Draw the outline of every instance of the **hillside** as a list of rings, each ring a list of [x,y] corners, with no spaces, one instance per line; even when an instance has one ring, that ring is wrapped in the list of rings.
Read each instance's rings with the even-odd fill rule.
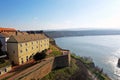
[[[46,31],[45,33],[49,36],[53,38],[61,37],[74,36],[84,36],[97,35],[120,35],[120,30],[80,30],[78,31]]]
[[[41,79],[42,80],[111,80],[108,76],[107,78],[107,74],[106,76],[102,71],[101,73],[101,69],[99,69],[96,67],[95,67],[93,62],[89,61],[87,61],[81,57],[77,56],[76,57],[73,53],[72,55],[71,66],[65,68],[57,69],[54,70],[48,74],[48,75]]]
[[[103,73],[102,69],[99,68],[95,66],[91,58],[76,56],[75,54],[71,54],[71,65],[68,67],[57,69],[51,70],[53,71],[48,74],[48,75],[41,79],[42,80],[110,80],[110,79],[107,75]],[[58,47],[53,39],[49,40],[51,41],[50,44],[51,42],[50,46],[53,51],[58,51],[57,54],[55,53],[54,55],[58,55],[61,53],[58,53],[61,48]]]

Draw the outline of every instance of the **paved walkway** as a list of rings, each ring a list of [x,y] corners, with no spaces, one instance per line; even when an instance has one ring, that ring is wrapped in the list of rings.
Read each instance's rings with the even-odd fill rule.
[[[41,66],[47,63],[48,62],[50,62],[50,60],[53,60],[53,56],[52,58],[48,58],[41,61],[40,64],[37,64],[24,70],[25,71],[22,71],[14,76],[8,79],[9,80],[13,80],[18,79],[24,76],[25,75],[26,75],[32,72],[33,71],[34,71]]]
[[[9,72],[0,76],[0,80],[6,78],[4,77],[8,77],[14,75],[24,69],[30,66],[34,65],[33,62],[33,60],[30,61],[22,65],[18,66],[15,66],[11,68],[13,69]]]
[[[32,70],[32,71],[39,67],[38,66],[43,65],[45,63],[53,59],[53,57],[47,58],[46,59],[39,61],[41,64],[36,64],[36,63],[35,64],[33,60],[30,61],[24,64],[19,66],[14,66],[14,67],[12,67],[12,70],[9,72],[1,76],[0,76],[0,80],[6,78],[6,77],[10,77],[9,79],[6,80],[13,80],[19,77],[19,76],[24,74],[24,75],[28,73]],[[11,76],[11,77],[10,77]]]

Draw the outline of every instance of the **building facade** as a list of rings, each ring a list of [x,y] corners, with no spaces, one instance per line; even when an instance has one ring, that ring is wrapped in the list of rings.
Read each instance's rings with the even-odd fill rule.
[[[34,55],[38,52],[40,52],[44,50],[49,48],[49,39],[50,38],[46,37],[44,33],[40,34],[31,34],[17,35],[11,36],[9,40],[7,42],[7,51],[11,62],[15,64],[18,64],[19,65],[24,63],[30,60],[33,56]]]
[[[7,40],[11,37],[9,36],[16,35],[20,35],[29,34],[25,32],[15,31],[9,32],[11,31],[6,31],[8,32],[0,32],[0,40],[2,43],[2,51],[6,51],[7,53]]]
[[[12,68],[11,65],[10,65],[0,68],[0,76],[7,73],[7,72],[11,71]]]
[[[17,30],[13,28],[0,28],[0,41],[2,42],[3,48],[2,46],[2,51],[7,51],[7,44],[6,43],[10,36],[13,35],[14,35],[14,34]]]
[[[10,62],[7,56],[8,55],[3,54],[1,55],[0,56],[0,76],[10,71],[11,71],[12,67]],[[1,53],[2,53],[2,52],[1,51]]]

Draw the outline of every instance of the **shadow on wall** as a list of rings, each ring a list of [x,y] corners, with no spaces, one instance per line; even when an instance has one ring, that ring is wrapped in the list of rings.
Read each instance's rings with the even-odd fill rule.
[[[53,70],[56,69],[67,67],[71,64],[70,63],[69,55],[64,55],[56,57],[55,56],[53,63],[53,68],[52,66]]]
[[[17,79],[26,80],[38,80],[39,78],[39,80],[45,76],[52,71],[52,70],[61,68],[66,67],[68,67],[70,64],[70,54],[66,55],[64,55],[49,59],[50,60],[44,61],[43,61],[42,65],[41,62],[37,64],[36,63],[37,67],[34,67],[34,69],[29,70],[27,73],[23,74],[18,77],[17,78]]]

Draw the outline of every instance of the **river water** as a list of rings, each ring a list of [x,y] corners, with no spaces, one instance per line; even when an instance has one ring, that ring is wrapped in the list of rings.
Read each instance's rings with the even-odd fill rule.
[[[57,44],[58,45],[63,48],[66,49],[68,49],[72,51],[70,52],[77,54],[75,55],[85,56],[93,58],[93,60],[95,63],[95,65],[101,67],[99,68],[103,68],[103,71],[109,75],[112,80],[120,80],[120,68],[117,67],[117,62],[119,57],[120,59],[120,35],[106,35],[104,36],[87,36],[71,37],[67,37],[57,38],[55,39]]]

